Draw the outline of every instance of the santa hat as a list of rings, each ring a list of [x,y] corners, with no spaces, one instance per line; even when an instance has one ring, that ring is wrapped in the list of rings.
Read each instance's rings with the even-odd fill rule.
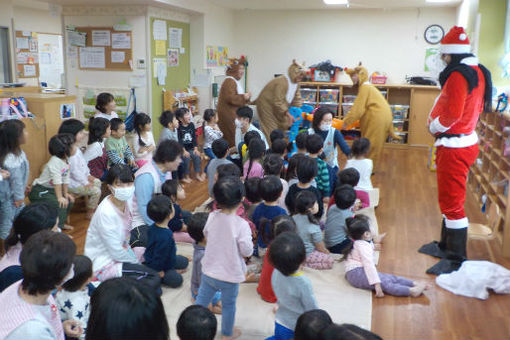
[[[471,53],[471,48],[468,36],[465,32],[463,27],[455,26],[445,35],[440,44],[440,52],[443,54],[460,54]]]

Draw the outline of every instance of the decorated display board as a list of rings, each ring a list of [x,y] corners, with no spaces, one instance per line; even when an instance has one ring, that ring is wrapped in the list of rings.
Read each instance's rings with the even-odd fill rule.
[[[118,71],[132,71],[132,31],[117,31],[110,27],[76,27],[76,32],[81,32],[86,34],[85,47],[77,47],[78,51],[78,64],[80,69],[85,70]]]
[[[16,47],[16,72],[17,78],[39,78],[39,59],[38,50],[37,33],[28,31],[16,31],[15,43]]]

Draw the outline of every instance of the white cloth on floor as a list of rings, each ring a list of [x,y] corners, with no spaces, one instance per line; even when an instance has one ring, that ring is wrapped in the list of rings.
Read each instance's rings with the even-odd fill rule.
[[[510,271],[502,266],[488,261],[464,261],[458,271],[447,274],[441,274],[436,279],[436,283],[441,287],[455,294],[470,297],[486,300],[489,296],[488,289],[492,289],[496,294],[510,294]]]

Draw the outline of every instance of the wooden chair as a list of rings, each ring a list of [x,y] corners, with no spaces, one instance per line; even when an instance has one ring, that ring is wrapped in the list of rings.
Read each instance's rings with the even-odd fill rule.
[[[487,216],[488,220],[487,224],[473,223],[469,223],[468,233],[468,237],[472,239],[485,240],[490,240],[494,239],[497,235],[499,225],[501,224],[502,218],[499,207],[496,203],[492,202],[489,207],[489,210]]]

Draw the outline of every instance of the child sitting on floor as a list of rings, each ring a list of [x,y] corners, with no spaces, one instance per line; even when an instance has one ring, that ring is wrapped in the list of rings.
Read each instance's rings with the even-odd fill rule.
[[[168,110],[163,112],[159,118],[159,121],[163,128],[161,131],[159,140],[158,145],[165,140],[173,140],[178,141],[178,135],[177,130],[179,123],[173,112]]]
[[[278,205],[278,200],[282,193],[283,188],[280,179],[275,176],[266,176],[259,182],[259,193],[264,202],[260,203],[253,213],[252,219],[257,229],[257,243],[255,247],[254,256],[259,256],[259,252],[263,253],[268,245],[263,241],[269,239],[268,235],[270,232],[270,221],[275,217],[281,215],[287,215],[286,211]]]
[[[185,199],[186,197],[185,191],[179,183],[177,179],[170,180],[166,180],[162,185],[161,189],[163,194],[171,199],[174,211],[174,215],[172,219],[168,222],[168,227],[172,230],[174,239],[177,242],[181,242],[192,243],[193,241],[187,232],[187,221],[191,215],[190,211],[183,210],[177,202]]]
[[[271,145],[272,146],[275,141],[279,139],[284,139],[285,137],[284,133],[282,130],[278,129],[273,129],[275,130],[272,130],[269,136],[270,141]]]
[[[332,268],[334,261],[324,244],[321,230],[317,219],[314,215],[318,210],[318,204],[321,202],[317,200],[316,195],[309,191],[302,191],[297,194],[296,201],[296,213],[293,217],[297,227],[297,231],[299,235],[303,240],[306,250],[306,258],[305,265],[311,268],[320,270]]]
[[[373,163],[371,159],[366,158],[367,155],[370,149],[370,141],[366,138],[359,138],[353,142],[351,150],[351,157],[353,158],[348,159],[345,168],[354,168],[358,171],[360,175],[360,179],[357,187],[363,190],[369,190],[374,189],[371,182],[371,178],[373,167]]]
[[[69,320],[75,320],[80,323],[83,333],[79,339],[85,339],[86,328],[90,312],[89,303],[90,305],[90,297],[95,287],[94,285],[90,283],[93,277],[92,262],[87,256],[81,255],[76,255],[73,262],[73,268],[74,276],[63,284],[61,288],[57,290],[55,297],[56,305],[60,313],[62,321]]]
[[[306,253],[304,244],[300,237],[294,232],[284,232],[274,239],[270,246],[269,253],[270,259],[275,269],[272,275],[271,283],[277,299],[278,307],[275,317],[275,335],[267,339],[283,340],[292,339],[294,336],[294,330],[299,316],[304,312],[318,308],[310,280],[299,271],[300,267],[306,260]]]
[[[354,168],[346,168],[338,173],[337,183],[336,185],[337,187],[344,184],[347,184],[351,186],[355,189],[357,199],[354,207],[354,211],[366,208],[370,206],[370,200],[369,195],[366,191],[355,188],[358,184],[360,176],[358,171]],[[334,195],[332,195],[329,202],[329,207],[335,204],[335,200]]]
[[[108,168],[108,157],[105,150],[105,140],[111,135],[110,122],[108,119],[98,117],[98,118],[91,117],[89,121],[89,129],[88,144],[84,153],[84,157],[87,163],[91,175],[103,181],[105,180]]]
[[[297,171],[298,183],[290,185],[289,190],[285,198],[285,202],[289,212],[292,215],[296,213],[296,198],[298,193],[302,191],[311,191],[316,197],[318,203],[318,210],[315,216],[319,221],[322,217],[324,209],[320,192],[312,184],[317,174],[317,164],[315,160],[307,156],[300,156],[301,158],[297,165]]]
[[[252,177],[258,177],[262,178],[264,175],[264,171],[262,165],[263,157],[265,153],[265,147],[264,143],[261,139],[255,138],[250,141],[250,143],[248,146],[248,152],[249,160],[244,164],[243,169],[243,174],[245,179]]]
[[[223,133],[219,128],[217,123],[218,121],[218,117],[216,113],[213,109],[206,109],[203,116],[204,122],[203,126],[204,134],[204,141],[203,150],[205,154],[209,157],[208,165],[211,160],[215,158],[215,155],[212,150],[212,143],[217,140],[223,137]],[[207,173],[208,164],[205,169]]]
[[[264,174],[267,176],[271,175],[279,177],[283,188],[282,193],[278,201],[279,206],[287,211],[287,208],[285,204],[285,198],[287,194],[289,189],[289,185],[286,180],[280,177],[282,173],[283,167],[283,160],[278,155],[274,154],[270,154],[265,157],[263,164]]]
[[[174,214],[173,208],[170,198],[164,195],[157,195],[147,204],[147,213],[150,219],[156,222],[148,228],[148,241],[144,256],[145,258],[145,265],[159,272],[162,284],[166,285],[172,288],[178,288],[183,282],[182,274],[186,269],[188,265],[188,258],[176,254],[176,245],[174,240],[172,231],[168,228],[168,224]]]
[[[297,321],[296,326],[294,333],[294,340],[315,340],[319,339],[319,335],[323,329],[332,324],[332,320],[330,316],[325,310],[319,309],[314,309],[301,314]]]
[[[346,258],[345,267],[345,276],[348,281],[353,287],[370,290],[375,290],[377,297],[384,297],[384,293],[396,296],[409,296],[416,297],[421,295],[428,287],[427,283],[414,282],[405,278],[388,274],[378,273],[374,263],[374,247],[372,242],[369,241],[372,239],[367,216],[359,215],[352,218],[347,219],[346,223],[349,237],[354,241],[352,245],[347,248],[344,257]]]
[[[251,231],[247,222],[236,214],[237,208],[241,205],[244,195],[244,186],[239,177],[230,176],[219,179],[215,184],[213,188],[214,197],[220,209],[210,213],[203,233],[207,240],[207,244],[202,262],[202,276],[196,304],[206,307],[210,304],[217,291],[221,291],[222,311],[222,338],[225,340],[238,338],[241,334],[240,329],[234,329],[235,317],[235,307],[240,283],[245,281],[246,266],[243,258],[252,256],[253,248]]]
[[[261,274],[257,290],[263,300],[270,303],[275,303],[277,300],[271,284],[271,280],[274,269],[274,267],[269,259],[269,252],[268,250],[264,256]],[[282,233],[287,231],[294,232],[296,231],[296,226],[293,219],[287,215],[279,215],[271,220],[271,232],[268,233],[264,241],[266,244],[270,244],[272,240]]]
[[[246,212],[246,216],[251,220],[254,211],[258,205],[262,202],[262,198],[260,197],[259,188],[259,184],[261,179],[257,177],[253,177],[244,181],[245,191],[246,196],[243,202],[244,205],[247,206]]]
[[[301,132],[296,136],[295,141],[295,142],[297,150],[297,154],[305,154],[307,153],[306,146],[307,137],[310,135],[306,132]]]
[[[322,200],[326,203],[329,201],[330,191],[330,179],[329,175],[328,164],[323,160],[319,157],[323,152],[323,146],[324,142],[321,136],[317,134],[309,135],[306,141],[306,149],[309,156],[317,162],[317,167],[318,171],[315,179],[318,189],[322,196]]]
[[[193,246],[194,249],[193,254],[193,263],[191,281],[191,294],[194,302],[197,297],[202,275],[202,266],[201,262],[205,252],[207,241],[203,233],[204,228],[208,218],[209,214],[204,212],[201,212],[191,215],[188,222],[189,226],[188,225],[189,234],[194,241]],[[208,309],[217,314],[221,314],[221,293],[219,290],[214,296],[212,302],[208,307]]]
[[[188,306],[181,314],[176,325],[177,333],[180,340],[214,340],[217,328],[217,321],[214,315],[207,309],[201,306],[194,305],[192,306]]]
[[[234,164],[229,160],[227,159],[229,148],[228,142],[222,138],[215,140],[212,144],[211,148],[213,153],[215,157],[210,160],[206,172],[208,180],[208,192],[211,197],[212,195],[212,190],[214,183],[214,178],[218,167],[223,164]]]
[[[108,157],[108,166],[110,167],[115,164],[120,164],[129,165],[132,171],[135,172],[138,168],[135,161],[134,156],[127,142],[125,137],[126,131],[126,127],[124,122],[119,118],[113,118],[110,120],[111,136],[106,140],[105,145],[106,153]]]
[[[354,216],[352,209],[356,199],[356,194],[351,185],[344,184],[337,187],[334,193],[335,201],[335,205],[330,207],[327,216],[325,227],[324,240],[326,246],[331,253],[339,254],[343,254],[345,248],[349,246],[352,242],[348,236],[347,236],[346,219]]]
[[[182,181],[189,184],[191,180],[189,175],[190,171],[190,160],[192,160],[195,174],[197,180],[201,181],[205,181],[205,175],[202,171],[201,166],[201,155],[198,149],[195,126],[192,121],[192,115],[187,108],[180,108],[175,111],[176,116],[179,121],[178,133],[179,143],[183,146],[184,150],[182,158],[182,162],[179,168],[179,176]]]
[[[140,168],[146,163],[151,161],[154,151],[156,147],[153,135],[151,131],[151,118],[147,114],[143,113],[136,113],[134,120],[134,128],[136,133],[132,141],[133,148],[135,159],[136,165]]]

